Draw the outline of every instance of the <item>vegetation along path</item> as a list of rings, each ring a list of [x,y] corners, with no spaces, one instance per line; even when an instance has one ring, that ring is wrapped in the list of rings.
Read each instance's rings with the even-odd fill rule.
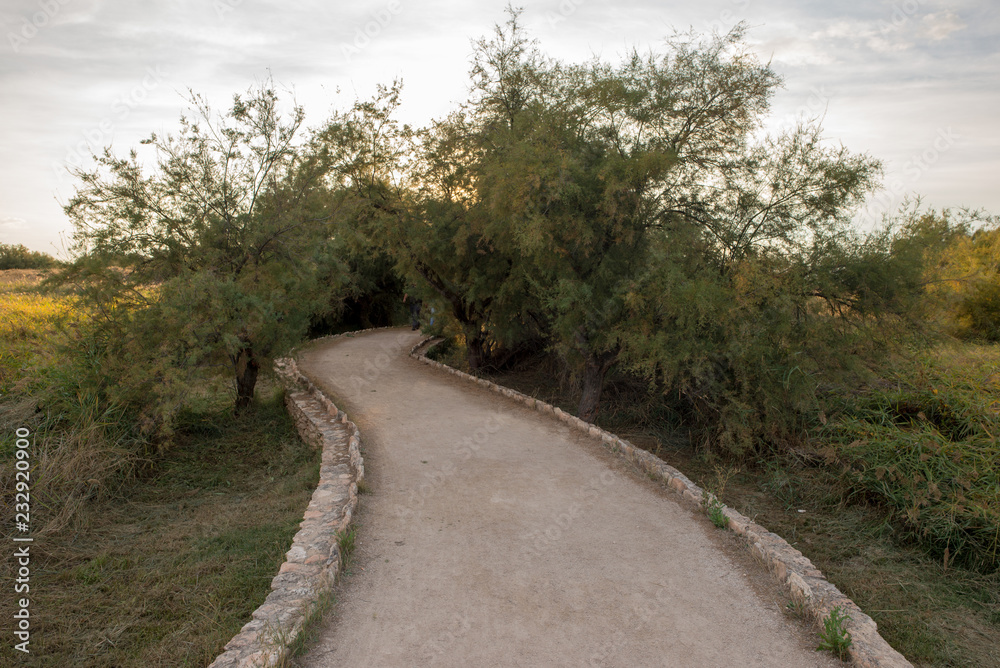
[[[413,360],[407,353],[420,334],[385,330],[315,345],[300,355],[300,368],[342,404],[363,432],[370,493],[363,498],[357,549],[334,611],[318,639],[299,662],[310,667],[353,665],[386,666],[813,666],[844,665],[827,654],[815,652],[816,634],[782,613],[785,601],[762,569],[725,534],[674,500],[674,495],[637,474],[594,442],[560,422]]]

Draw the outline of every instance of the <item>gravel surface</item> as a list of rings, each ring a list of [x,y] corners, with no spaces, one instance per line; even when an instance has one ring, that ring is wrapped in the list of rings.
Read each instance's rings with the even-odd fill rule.
[[[356,552],[337,594],[337,602],[307,653],[296,661],[301,666],[713,666],[843,666],[829,655],[815,652],[816,632],[783,613],[785,599],[766,572],[727,534],[679,503],[675,495],[643,477],[603,449],[598,441],[571,430],[564,423],[413,360],[406,353],[421,338],[418,332],[383,330],[315,345],[300,354],[300,369],[331,395],[361,429],[369,493],[361,498]]]

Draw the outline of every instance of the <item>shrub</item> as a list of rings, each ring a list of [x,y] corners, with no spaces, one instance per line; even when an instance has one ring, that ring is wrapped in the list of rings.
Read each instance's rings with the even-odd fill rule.
[[[992,282],[984,282],[975,287],[971,293],[959,302],[957,313],[960,321],[964,323],[969,334],[987,341],[1000,342],[1000,276]]]
[[[889,509],[903,537],[923,544],[947,564],[955,563],[990,573],[1000,565],[1000,447],[996,435],[1000,434],[1000,416],[996,411],[997,382],[982,374],[982,367],[963,378],[960,368],[939,369],[935,364],[919,368],[916,380],[897,379],[897,387],[869,389],[858,396],[846,397],[839,413],[821,429],[821,435],[835,444],[826,454],[832,463],[839,463],[855,501],[870,502]]]
[[[0,270],[21,269],[47,269],[55,266],[59,263],[51,256],[47,254],[30,250],[22,245],[0,244]]]

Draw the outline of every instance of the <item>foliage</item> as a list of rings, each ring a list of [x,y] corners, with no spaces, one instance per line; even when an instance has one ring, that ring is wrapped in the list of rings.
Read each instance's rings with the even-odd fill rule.
[[[725,505],[712,493],[708,494],[707,509],[709,517],[713,524],[718,528],[728,528],[728,519],[723,511]]]
[[[45,253],[32,251],[23,245],[17,245],[0,243],[0,271],[15,269],[47,269],[55,266],[59,263],[55,258]]]
[[[964,326],[968,333],[994,343],[1000,343],[1000,274],[991,281],[984,280],[974,287],[962,300],[958,306],[956,315],[960,323]]]
[[[8,394],[25,375],[33,360],[47,348],[46,344],[56,337],[60,326],[72,318],[74,300],[69,296],[38,289],[34,282],[14,277],[13,281],[0,283],[0,393]]]
[[[857,307],[859,287],[840,279],[857,243],[848,232],[849,213],[873,187],[880,168],[875,160],[825,146],[818,127],[804,125],[780,137],[754,141],[780,77],[745,48],[743,25],[722,36],[675,35],[664,54],[630,55],[619,67],[596,61],[579,66],[544,60],[523,35],[514,10],[492,41],[477,42],[469,123],[474,137],[468,189],[472,203],[481,208],[482,244],[513,270],[493,277],[491,295],[510,282],[535,302],[519,313],[530,312],[582,385],[579,415],[594,419],[608,369],[622,360],[671,392],[686,396],[708,431],[722,425],[723,449],[742,454],[768,436],[761,425],[741,425],[738,417],[721,414],[771,375],[778,386],[796,366],[789,357],[803,352],[799,339],[773,352],[773,347],[815,298]],[[663,296],[678,287],[718,308],[695,319],[710,332],[703,355],[716,358],[708,364],[676,352],[706,338],[704,331],[676,330],[670,310],[703,306]],[[733,329],[744,325],[761,328],[761,347],[741,352],[746,333]],[[777,393],[762,398],[784,411],[790,402]],[[650,336],[665,333],[670,345],[649,346]],[[479,321],[508,321],[513,318],[492,318],[488,303]],[[734,303],[745,308],[735,320],[729,308]],[[750,414],[755,407],[746,403],[735,411]],[[666,377],[658,369],[674,367],[677,373]],[[771,297],[757,295],[759,281]],[[806,393],[793,390],[792,404]],[[761,359],[760,368],[740,368]]]
[[[192,94],[193,117],[182,117],[180,133],[163,137],[152,135],[143,143],[153,150],[156,168],[149,176],[134,149],[128,159],[115,157],[106,148],[93,171],[76,170],[81,184],[65,210],[75,226],[75,262],[64,278],[77,284],[94,314],[97,329],[86,341],[102,349],[107,373],[119,374],[117,383],[153,378],[161,401],[158,425],[169,434],[169,416],[178,404],[172,388],[181,386],[184,369],[228,362],[234,375],[237,411],[250,406],[259,369],[273,356],[302,338],[311,315],[323,309],[342,281],[328,247],[328,228],[314,188],[328,169],[323,155],[297,145],[303,110],[297,106],[284,116],[275,90],[264,85],[235,97],[225,116],[217,116],[202,97]]]
[[[830,651],[843,661],[848,659],[848,651],[852,644],[851,634],[846,629],[846,624],[852,620],[839,606],[835,606],[823,621],[823,630],[819,633],[821,641],[816,651]]]
[[[59,343],[79,330],[81,319],[73,296],[55,291],[39,281],[39,276],[26,276],[17,270],[6,272],[0,285],[0,393],[0,421],[10,426],[29,428],[34,435],[33,470],[32,474],[33,524],[39,532],[52,532],[65,525],[88,499],[103,497],[112,492],[131,476],[143,454],[145,441],[134,427],[133,416],[119,404],[97,402],[94,395],[80,387],[75,360],[58,355]],[[0,442],[0,462],[10,463],[13,456],[14,428],[9,428]],[[6,476],[0,483],[0,494],[13,495],[14,479]],[[0,519],[12,522],[13,506],[7,505]]]
[[[338,548],[342,561],[342,566],[345,570],[349,567],[356,544],[356,527],[352,527],[337,533],[337,542]]]
[[[711,488],[706,494],[704,504],[710,519],[717,528],[727,528],[729,524],[729,520],[723,511],[725,506],[719,498],[724,492],[726,485],[733,476],[739,473],[738,469],[731,468],[725,471],[717,466],[715,481]]]
[[[676,35],[662,54],[632,54],[617,66],[598,61],[573,66],[545,58],[523,32],[518,11],[508,7],[508,21],[474,45],[470,101],[427,129],[413,132],[391,120],[400,98],[398,84],[332,122],[322,136],[343,149],[342,193],[369,238],[396,258],[398,269],[435,292],[462,334],[471,369],[498,367],[519,348],[548,341],[582,389],[577,413],[589,420],[595,417],[608,370],[622,361],[686,405],[705,441],[720,438],[720,450],[743,455],[801,433],[807,409],[815,404],[816,358],[855,344],[857,323],[882,309],[898,312],[913,287],[888,260],[889,234],[861,240],[849,230],[850,213],[875,186],[880,167],[872,158],[827,146],[817,125],[804,124],[781,136],[756,139],[781,78],[747,49],[743,24],[721,36]],[[881,272],[865,272],[866,265],[883,267]]]
[[[50,532],[32,545],[33,562],[46,566],[32,572],[32,655],[45,658],[39,664],[101,668],[107,666],[208,665],[264,601],[317,483],[319,454],[299,439],[282,400],[282,390],[263,384],[257,412],[236,420],[219,383],[200,381],[189,395],[189,402],[178,417],[177,447],[147,463],[131,481],[117,489],[98,489],[94,484],[86,485],[90,471],[79,468],[74,476],[94,493],[62,532]],[[35,463],[53,454],[55,432],[37,433]],[[11,642],[0,648],[0,664],[13,666],[19,662]],[[13,588],[0,592],[0,607],[13,610]],[[59,444],[60,452],[89,447],[87,440]],[[13,562],[3,560],[0,571]]]
[[[674,229],[671,243],[655,248],[656,268],[628,295],[629,321],[619,331],[627,365],[645,376],[686,423],[696,444],[707,450],[744,458],[800,444],[822,408],[819,387],[849,381],[865,371],[863,362],[885,349],[894,330],[901,328],[889,288],[877,268],[889,265],[891,237],[875,234],[863,239],[845,230],[804,250],[801,258],[754,255],[724,269],[704,259],[714,251],[695,226]]]
[[[516,257],[503,251],[487,238],[484,227],[489,223],[474,192],[475,171],[480,148],[476,127],[465,112],[458,112],[416,133],[391,118],[399,103],[400,84],[382,88],[370,102],[358,102],[349,113],[336,116],[320,133],[323,143],[339,147],[338,158],[337,206],[351,222],[355,245],[364,253],[384,253],[394,259],[397,272],[406,277],[408,295],[415,293],[449,313],[457,331],[463,335],[472,369],[497,363],[503,342],[519,340],[522,321],[530,320],[523,282],[519,283]]]
[[[855,500],[868,500],[890,509],[903,537],[923,543],[948,566],[952,563],[989,572],[1000,566],[1000,442],[1000,413],[996,410],[1000,399],[1000,359],[975,355],[965,359],[928,359],[918,366],[919,373],[899,373],[884,387],[871,387],[859,395],[843,397],[841,408],[821,430],[821,435],[835,445],[825,453],[831,461],[841,464]]]
[[[916,255],[920,263],[909,262],[921,269],[921,303],[916,306],[919,314],[937,324],[940,330],[965,338],[977,338],[988,341],[1000,340],[1000,242],[1000,218],[979,210],[924,210],[917,200],[903,205],[892,221],[903,231],[893,248],[893,254],[901,259]]]
[[[342,256],[351,277],[351,282],[346,292],[346,297],[334,297],[343,299],[342,310],[340,304],[333,304],[328,310],[331,316],[335,315],[338,322],[337,328],[344,331],[394,325],[402,322],[402,308],[406,284],[396,270],[394,261],[389,255],[371,246],[357,251],[346,251]],[[325,333],[333,333],[332,328]],[[314,327],[310,333],[317,332]]]

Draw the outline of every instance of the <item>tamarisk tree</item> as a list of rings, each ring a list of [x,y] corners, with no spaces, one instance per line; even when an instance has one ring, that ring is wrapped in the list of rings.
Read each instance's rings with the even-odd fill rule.
[[[235,96],[226,114],[215,114],[202,96],[191,94],[192,115],[181,117],[179,133],[163,136],[154,134],[142,142],[156,158],[148,171],[136,150],[121,159],[105,148],[92,170],[75,170],[81,185],[64,210],[73,222],[75,263],[70,273],[85,289],[99,319],[115,320],[125,307],[131,327],[124,335],[135,337],[134,348],[148,350],[147,361],[176,368],[228,363],[234,379],[237,413],[251,406],[259,370],[265,361],[302,337],[313,309],[328,301],[335,284],[320,285],[316,276],[329,276],[328,231],[315,194],[328,166],[321,153],[305,150],[299,136],[305,112],[297,105],[284,114],[274,88],[264,85]]]

